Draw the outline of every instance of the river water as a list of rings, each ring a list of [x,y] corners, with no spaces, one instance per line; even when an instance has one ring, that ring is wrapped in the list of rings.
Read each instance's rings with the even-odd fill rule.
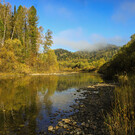
[[[43,132],[46,132],[49,125],[56,125],[57,121],[62,118],[64,118],[73,113],[74,113],[70,107],[70,105],[74,104],[75,103],[75,99],[80,98],[80,93],[75,90],[79,89],[92,84],[99,83],[103,82],[103,81],[99,75],[95,73],[77,73],[73,74],[60,75],[40,76],[34,76],[16,77],[0,78],[0,135],[36,135]]]

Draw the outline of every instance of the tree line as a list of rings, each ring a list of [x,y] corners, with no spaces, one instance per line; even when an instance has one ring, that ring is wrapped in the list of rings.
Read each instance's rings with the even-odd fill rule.
[[[59,64],[61,70],[77,70],[90,71],[94,71],[99,69],[100,67],[101,66],[112,58],[117,52],[119,48],[120,47],[118,47],[114,45],[109,45],[107,46],[102,48],[98,50],[92,51],[82,51],[72,52],[62,49],[56,49],[55,51],[55,55],[56,53]]]
[[[131,39],[127,44],[120,48],[120,49],[116,55],[109,61],[105,63],[105,64],[101,66],[98,72],[104,74],[105,77],[114,77],[116,75],[127,74],[134,73],[135,71],[135,35],[134,33],[131,37]]]
[[[44,34],[43,32],[44,30],[42,26],[38,26],[38,22],[39,18],[38,19],[36,8],[33,6],[29,8],[24,7],[20,5],[17,9],[15,5],[13,10],[12,11],[12,7],[9,3],[1,2],[0,5],[0,71],[3,72],[24,72],[28,73],[30,72],[49,71],[58,70],[58,67],[57,58],[53,50],[50,49],[53,43],[52,36],[52,31],[48,29],[46,33]]]

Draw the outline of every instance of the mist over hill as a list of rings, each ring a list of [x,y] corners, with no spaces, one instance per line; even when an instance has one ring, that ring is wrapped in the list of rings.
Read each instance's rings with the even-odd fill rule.
[[[101,49],[97,49],[93,51],[87,50],[82,50],[74,52],[69,51],[64,49],[55,49],[55,53],[57,56],[58,61],[72,60],[75,59],[87,59],[92,61],[93,60],[97,60],[97,59],[99,60],[101,58],[105,58],[105,60],[112,58],[112,57],[117,51],[120,47],[119,47],[115,45],[108,45],[108,46],[100,48]]]

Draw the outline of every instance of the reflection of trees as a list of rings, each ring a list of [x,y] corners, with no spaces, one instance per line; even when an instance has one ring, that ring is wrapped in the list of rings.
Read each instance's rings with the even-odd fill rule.
[[[14,129],[21,129],[17,131],[14,132],[26,134],[31,133],[35,134],[36,126],[36,119],[38,115],[40,110],[43,109],[42,106],[43,102],[45,105],[45,110],[47,114],[50,114],[52,110],[52,105],[51,96],[55,93],[56,89],[58,91],[62,91],[72,87],[81,86],[83,86],[90,83],[91,82],[97,82],[102,81],[100,77],[99,76],[95,77],[94,75],[92,76],[85,74],[73,74],[75,75],[57,76],[29,76],[17,78],[1,79],[0,82],[0,130],[10,131]],[[40,103],[41,97],[43,95],[43,99]],[[41,92],[41,96],[37,94]]]
[[[45,79],[45,80],[43,84],[44,85],[44,89],[42,89],[42,96],[44,96],[44,101],[43,101],[45,104],[45,110],[48,116],[51,112],[52,110],[52,104],[53,104],[50,98],[55,92],[57,87],[58,76],[47,76],[43,78]]]
[[[59,81],[58,79],[57,91],[61,91],[65,90],[69,88],[78,87],[83,87],[90,84],[94,84],[96,82],[101,82],[103,81],[99,75],[97,74],[93,74],[87,73],[89,74],[85,73],[86,74],[82,73],[79,73],[81,74],[76,74],[64,76],[60,76]]]
[[[55,77],[51,76],[39,77],[38,76],[34,77],[27,76],[22,78],[2,79],[0,81],[0,125],[1,129],[8,131],[12,131],[10,130],[14,128],[13,127],[16,129],[21,128],[25,129],[26,130],[21,130],[21,134],[23,132],[28,132],[34,133],[36,129],[36,118],[38,113],[40,109],[40,104],[38,107],[37,104],[39,101],[37,94],[37,92],[42,92],[40,93],[45,94],[44,98],[45,106],[46,104],[46,109],[48,113],[51,112],[52,103],[50,99],[50,96],[54,94],[55,90],[56,90],[58,77],[56,75]],[[24,128],[23,125],[27,123],[28,125]]]
[[[20,128],[20,124],[23,127],[26,122],[30,123],[26,127],[25,125],[25,130],[20,131],[22,132],[26,133],[29,132],[34,133],[36,128],[36,123],[35,119],[32,118],[37,111],[36,107],[36,103],[35,96],[32,95],[36,95],[36,91],[34,90],[29,89],[29,87],[25,87],[29,85],[29,78],[18,78],[16,79],[6,79],[0,80],[0,86],[1,90],[0,97],[0,125],[2,130],[6,132],[7,131],[15,130]],[[29,129],[29,127],[27,127],[30,126],[33,128]],[[19,134],[20,130],[17,131]]]
[[[0,80],[0,106],[3,106],[5,110],[16,110],[16,111],[23,107],[28,106],[32,105],[31,104],[35,99],[38,100],[38,97],[36,97],[37,93],[37,91],[43,93],[44,95],[44,102],[45,102],[55,93],[56,89],[59,91],[65,90],[72,87],[79,87],[84,86],[87,84],[93,83],[96,82],[101,82],[102,80],[99,76],[83,74],[73,74],[75,75],[59,76],[36,76],[32,77],[28,76],[22,78],[18,78],[6,79]]]

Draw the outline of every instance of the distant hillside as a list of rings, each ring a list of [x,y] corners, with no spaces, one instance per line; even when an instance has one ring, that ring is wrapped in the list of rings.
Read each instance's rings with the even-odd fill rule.
[[[71,59],[74,57],[74,53],[64,49],[57,49],[55,50],[54,50],[57,57],[57,58],[58,61],[62,61],[65,60],[63,61]]]
[[[114,56],[110,61],[106,63],[102,66],[100,67],[99,72],[100,73],[104,74],[107,77],[111,77],[115,75],[128,73],[132,72],[135,73],[135,34],[131,36],[131,42],[130,40],[127,44],[120,48],[120,49],[117,54],[117,55]]]
[[[57,49],[56,48],[55,53],[57,56],[58,61],[65,61],[77,59],[88,59],[89,61],[98,60],[102,58],[104,58],[106,60],[111,59],[114,54],[116,54],[117,50],[118,52],[119,47],[114,45],[108,45],[108,46],[98,50],[93,51],[89,52],[91,51],[83,51],[71,52],[67,50],[61,49]]]

